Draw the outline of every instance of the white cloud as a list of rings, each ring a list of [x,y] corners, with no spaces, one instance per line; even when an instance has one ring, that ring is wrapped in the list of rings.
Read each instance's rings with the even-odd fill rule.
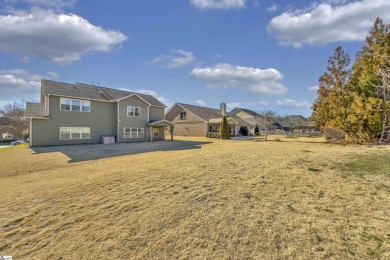
[[[276,102],[280,107],[293,108],[310,108],[312,104],[307,101],[300,101],[289,99],[286,99],[282,100],[277,100]]]
[[[87,53],[97,51],[102,51],[107,52],[125,41],[127,37],[118,31],[106,30],[93,25],[83,18],[73,14],[57,14],[53,11],[36,8],[32,8],[31,12],[15,11],[8,15],[0,15],[0,51],[10,53],[19,53],[29,56],[35,56],[42,59],[61,64],[66,64],[80,59],[80,56]]]
[[[278,8],[276,4],[274,4],[270,6],[266,9],[267,11],[268,12],[274,12],[278,10]]]
[[[32,5],[39,6],[44,6],[52,8],[58,8],[58,9],[66,7],[71,7],[78,1],[76,0],[25,0],[25,2],[27,2]]]
[[[243,107],[244,107],[242,103],[236,102],[229,102],[231,103],[226,103],[227,110],[230,111],[234,109],[234,108]]]
[[[385,22],[390,20],[390,0],[366,0],[349,2],[337,0],[334,0],[327,3],[312,6],[309,10],[299,10],[286,12],[272,19],[269,24],[267,30],[278,40],[280,44],[287,45],[292,45],[299,48],[305,44],[316,45],[322,45],[333,42],[344,41],[360,41],[364,40],[376,17],[381,17]]]
[[[163,66],[163,67],[172,68],[176,68],[185,66],[193,62],[194,62],[194,56],[193,52],[181,50],[182,49],[177,49],[179,50],[173,50],[170,55],[160,55],[153,59],[152,61],[146,62],[146,64],[159,64]]]
[[[0,91],[3,101],[11,101],[23,99],[35,98],[39,97],[41,82],[42,78],[51,79],[55,79],[59,76],[54,72],[48,72],[47,75],[34,74],[23,69],[15,69],[13,70],[0,70]]]
[[[195,100],[193,103],[196,105],[202,106],[206,106],[206,102],[202,100],[198,99],[199,100]]]
[[[317,92],[319,88],[319,87],[317,84],[316,86],[312,86],[307,88],[308,91],[313,92]]]
[[[25,56],[21,58],[20,61],[21,62],[26,64],[30,62],[30,58],[27,56]]]
[[[190,74],[192,78],[205,82],[206,86],[213,88],[224,87],[232,87],[243,88],[250,92],[276,95],[280,94],[284,94],[287,92],[287,88],[279,82],[284,76],[277,70],[272,68],[264,70],[257,68],[234,66],[226,63],[220,63],[214,67],[198,68],[194,68]]]
[[[203,9],[220,9],[224,10],[233,9],[240,9],[245,7],[246,5],[246,0],[190,0],[190,3],[198,8]]]

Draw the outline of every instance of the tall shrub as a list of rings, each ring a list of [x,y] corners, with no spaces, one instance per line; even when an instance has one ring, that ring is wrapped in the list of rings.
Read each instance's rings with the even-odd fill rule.
[[[229,125],[226,117],[224,117],[221,123],[220,128],[220,135],[221,139],[229,139],[230,137],[229,129]]]
[[[259,127],[257,123],[254,130],[255,135],[259,135]]]

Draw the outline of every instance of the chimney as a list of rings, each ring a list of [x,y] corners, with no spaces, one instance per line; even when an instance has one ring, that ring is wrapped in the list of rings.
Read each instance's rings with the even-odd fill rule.
[[[227,114],[226,109],[226,102],[225,104],[224,102],[220,104],[220,113],[224,116],[228,115]]]

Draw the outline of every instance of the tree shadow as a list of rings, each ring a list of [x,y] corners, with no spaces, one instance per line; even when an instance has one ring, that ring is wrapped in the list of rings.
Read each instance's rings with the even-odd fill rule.
[[[203,145],[209,144],[213,142],[185,141],[179,141],[166,141],[144,142],[123,143],[107,144],[91,144],[69,145],[56,146],[38,147],[31,147],[35,154],[52,153],[61,153],[70,158],[69,163],[102,159],[121,156],[161,151],[173,151],[197,149],[201,149]]]

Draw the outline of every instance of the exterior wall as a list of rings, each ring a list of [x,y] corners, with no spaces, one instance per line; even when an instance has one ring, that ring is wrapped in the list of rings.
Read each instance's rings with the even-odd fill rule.
[[[60,97],[54,96],[49,96],[49,119],[31,119],[32,124],[31,128],[32,134],[32,146],[46,146],[55,145],[76,144],[101,143],[101,135],[116,135],[116,107],[115,103],[102,102],[96,101],[91,101],[91,112],[86,112],[68,111],[60,110]],[[74,140],[60,140],[60,127],[90,127],[90,139]]]
[[[154,141],[161,140],[165,140],[165,127],[155,127],[153,128],[158,128],[159,130],[159,136],[157,137],[154,136],[153,139]],[[148,139],[149,141],[150,139],[150,134],[149,132]]]
[[[158,120],[156,121],[164,120],[165,118],[165,108],[163,107],[157,107],[151,106],[149,109],[149,120]]]
[[[174,108],[169,112],[175,111],[177,114],[171,122],[175,125],[174,129],[174,133],[175,135],[184,136],[206,136],[208,129],[208,124],[187,110],[183,109],[179,105],[178,108]],[[180,117],[180,112],[183,112],[181,111],[186,111],[186,120],[181,120]]]
[[[141,99],[136,96],[132,96],[118,102],[119,110],[119,126],[118,131],[119,129],[118,142],[132,142],[147,141],[148,127],[146,126],[149,121],[149,106]],[[144,138],[124,138],[124,127],[144,128]],[[133,106],[141,108],[141,117],[127,117],[127,106]]]

